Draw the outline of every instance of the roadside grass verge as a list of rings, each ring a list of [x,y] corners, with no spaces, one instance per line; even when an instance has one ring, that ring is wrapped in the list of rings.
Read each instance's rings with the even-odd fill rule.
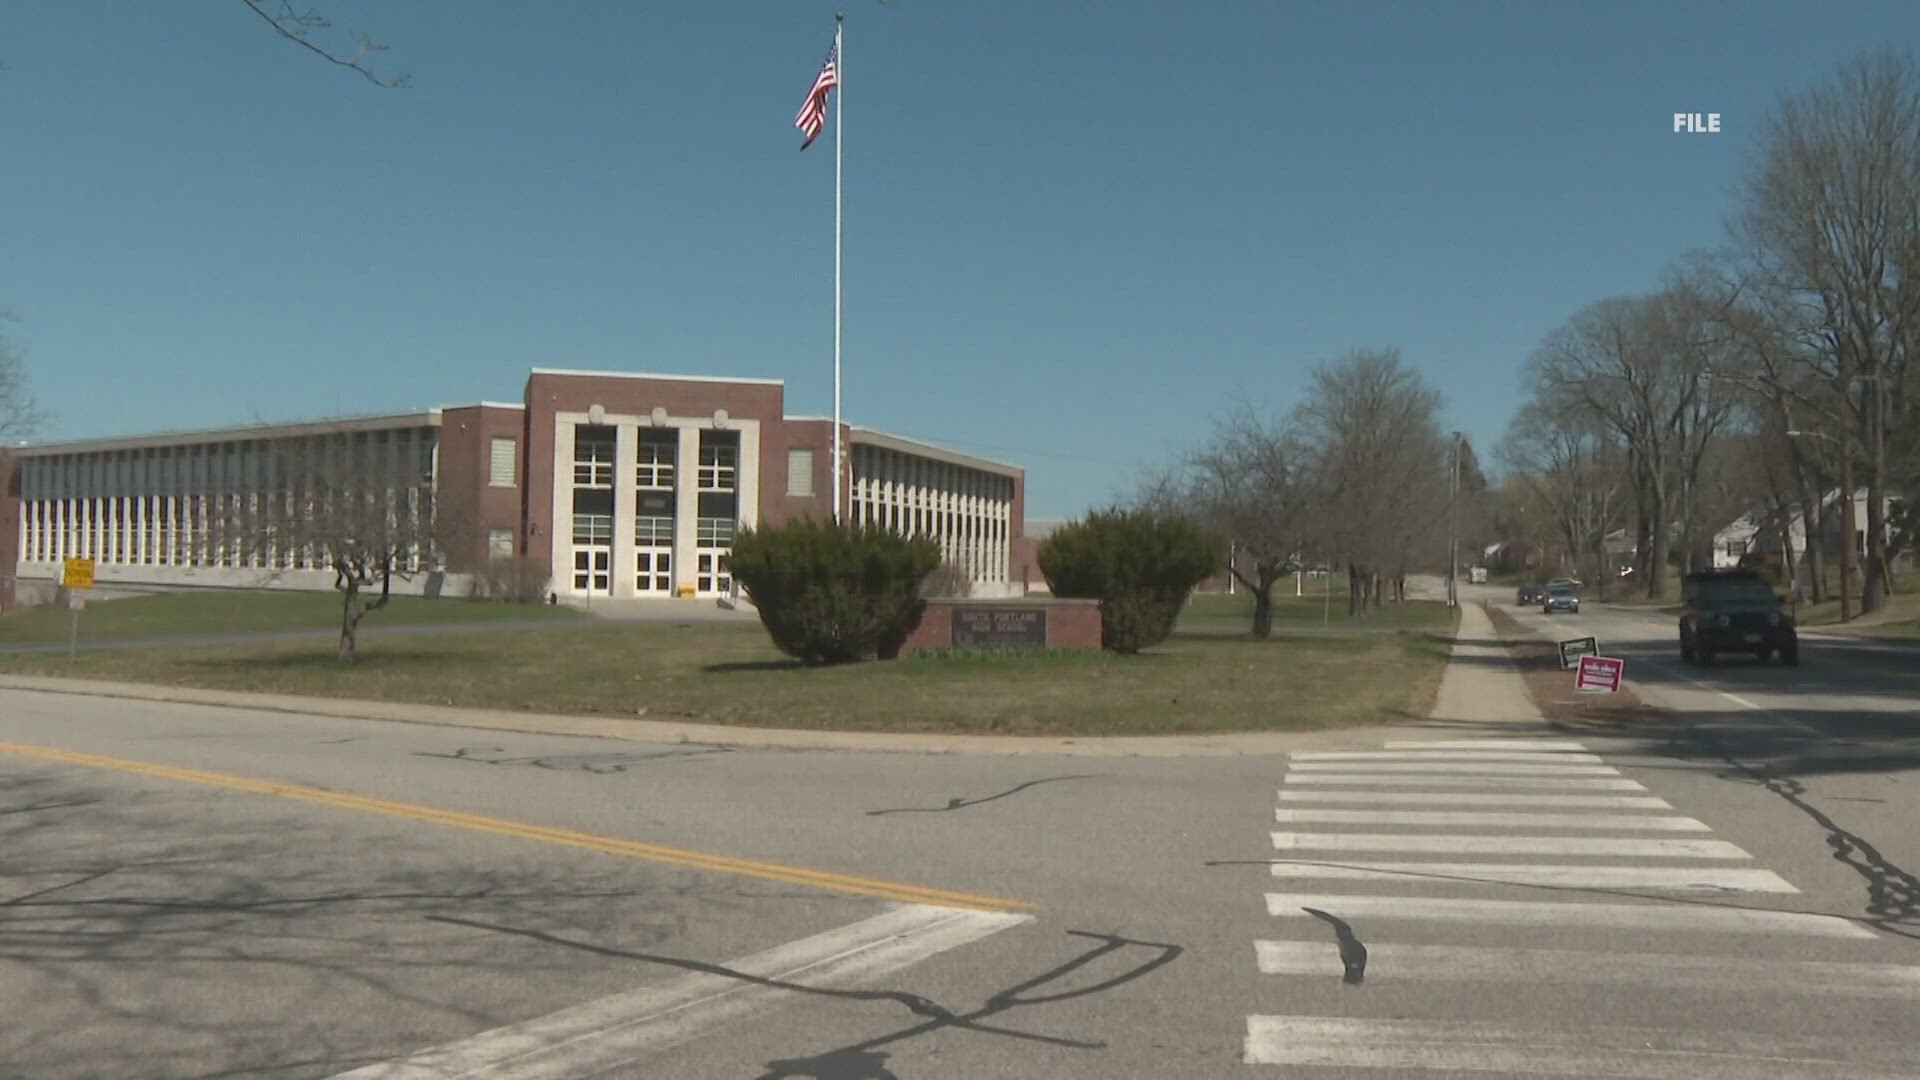
[[[1404,631],[1449,633],[1454,623],[1454,612],[1441,601],[1411,601],[1385,603],[1373,613],[1360,616],[1347,615],[1344,579],[1336,577],[1330,598],[1317,590],[1318,583],[1309,581],[1307,595],[1295,597],[1291,582],[1283,582],[1274,590],[1273,621],[1275,633],[1315,632],[1325,630],[1346,632],[1363,631],[1394,632]],[[1245,593],[1229,594],[1196,594],[1189,599],[1177,625],[1180,633],[1198,635],[1245,635],[1250,632],[1253,605],[1251,596]]]
[[[341,598],[337,592],[279,591],[183,591],[90,602],[79,615],[82,640],[130,640],[210,633],[338,629],[341,617]],[[462,598],[394,596],[386,606],[368,616],[362,627],[372,630],[384,626],[535,620],[565,621],[583,617],[571,607],[528,604],[511,604]],[[67,641],[70,630],[70,613],[64,608],[40,608],[0,617],[0,645]]]
[[[1536,638],[1508,613],[1488,607],[1497,634],[1522,673],[1534,704],[1549,722],[1570,727],[1627,725],[1669,722],[1665,711],[1640,700],[1628,681],[1617,694],[1583,693],[1575,689],[1575,672],[1561,667],[1556,643]]]
[[[149,648],[83,653],[71,668],[61,655],[0,656],[0,672],[296,695],[566,714],[647,717],[745,726],[899,732],[1082,736],[1319,729],[1393,721],[1429,713],[1449,653],[1449,637],[1435,634],[1289,635],[1266,641],[1180,633],[1161,646],[1130,658],[1101,652],[1003,656],[981,652],[807,669],[777,652],[756,624],[650,624],[506,631],[484,635],[422,635],[365,645],[358,663],[341,665],[329,646],[306,643],[192,648]]]

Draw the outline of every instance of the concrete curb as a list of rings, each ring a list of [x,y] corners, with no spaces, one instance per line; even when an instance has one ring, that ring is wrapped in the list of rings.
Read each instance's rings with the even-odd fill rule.
[[[0,689],[447,727],[600,738],[651,744],[701,745],[770,750],[830,750],[928,755],[1142,757],[1223,757],[1282,755],[1294,749],[1345,746],[1378,741],[1383,732],[1424,729],[1393,726],[1353,727],[1301,732],[1263,732],[1181,736],[1077,737],[946,735],[770,729],[671,721],[483,710],[351,699],[333,699],[49,677],[0,676]]]

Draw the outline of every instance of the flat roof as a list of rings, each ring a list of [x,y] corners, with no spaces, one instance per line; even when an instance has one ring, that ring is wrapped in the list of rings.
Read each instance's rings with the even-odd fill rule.
[[[220,428],[166,431],[137,435],[74,440],[14,447],[9,452],[13,457],[22,458],[202,444],[213,444],[236,441],[441,426],[441,409],[435,408],[422,411],[352,416],[320,421],[266,423]]]
[[[466,408],[491,408],[524,411],[526,407],[524,403],[487,401],[486,400],[455,405],[445,405],[438,407],[441,411]]]
[[[748,378],[600,370],[564,369],[535,367],[531,369],[531,375],[549,375],[587,377],[640,379],[653,380],[784,386],[784,380],[778,379]]]
[[[1015,478],[1024,477],[1024,469],[1020,466],[973,454],[949,449],[916,439],[856,425],[849,425],[849,430],[859,437],[854,441],[991,472]]]

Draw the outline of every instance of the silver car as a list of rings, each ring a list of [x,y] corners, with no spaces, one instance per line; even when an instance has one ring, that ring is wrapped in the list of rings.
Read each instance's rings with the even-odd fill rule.
[[[1543,613],[1549,615],[1560,612],[1579,613],[1580,603],[1577,592],[1570,587],[1556,585],[1550,587],[1542,604]]]

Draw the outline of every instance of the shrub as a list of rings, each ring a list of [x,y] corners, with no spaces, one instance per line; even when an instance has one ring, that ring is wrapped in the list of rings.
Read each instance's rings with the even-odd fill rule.
[[[925,537],[911,538],[873,526],[821,524],[805,521],[781,526],[742,530],[736,538],[727,565],[750,599],[777,649],[808,664],[850,662],[874,657],[893,658],[924,608],[917,589],[942,561],[937,543]]]
[[[1054,595],[1065,598],[1092,598],[1101,601],[1102,647],[1122,653],[1134,653],[1166,640],[1192,588],[1223,568],[1224,544],[1211,534],[1186,521],[1146,510],[1113,510],[1093,513],[1054,532],[1041,546],[1037,559]]]
[[[949,562],[940,565],[921,582],[920,595],[925,599],[948,598],[966,598],[972,595],[973,580],[963,568]]]
[[[494,559],[482,568],[472,572],[471,595],[475,598],[522,604],[543,603],[547,600],[551,579],[550,571],[541,561],[527,556]]]

